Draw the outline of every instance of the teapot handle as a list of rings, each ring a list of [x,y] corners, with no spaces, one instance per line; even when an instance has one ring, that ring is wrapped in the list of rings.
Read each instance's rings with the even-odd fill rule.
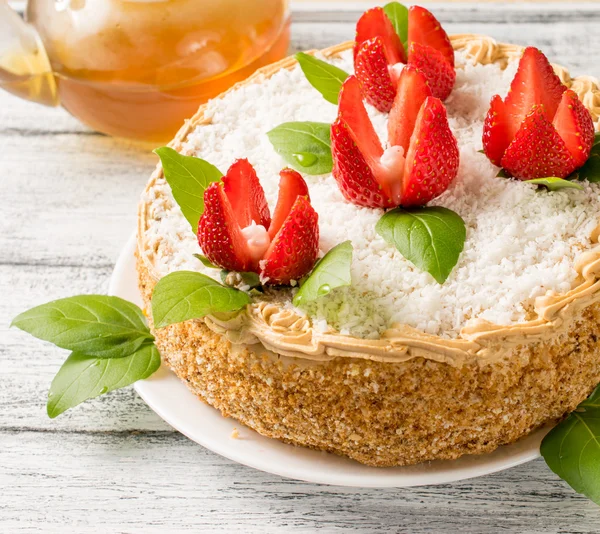
[[[59,104],[56,83],[47,54],[36,30],[31,24],[26,23],[22,17],[9,6],[6,0],[0,0],[0,88],[25,99],[47,105],[55,106]]]

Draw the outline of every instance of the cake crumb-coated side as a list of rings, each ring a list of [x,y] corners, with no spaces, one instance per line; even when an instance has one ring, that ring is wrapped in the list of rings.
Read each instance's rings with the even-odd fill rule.
[[[342,358],[320,363],[270,357],[255,347],[235,347],[200,321],[190,321],[153,331],[163,360],[193,393],[228,417],[232,417],[263,435],[294,444],[347,456],[367,465],[380,466],[408,465],[436,459],[455,459],[463,455],[491,452],[500,445],[513,442],[536,428],[560,418],[575,408],[600,381],[600,346],[598,339],[600,304],[594,304],[583,311],[567,333],[550,342],[536,343],[517,348],[506,358],[484,367],[473,364],[459,368],[420,358],[397,364]],[[139,284],[145,304],[149,307],[154,281],[143,262],[137,261]]]

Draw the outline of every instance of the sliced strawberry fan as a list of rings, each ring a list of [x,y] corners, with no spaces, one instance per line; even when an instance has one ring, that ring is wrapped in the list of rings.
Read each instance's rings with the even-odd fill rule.
[[[492,163],[505,169],[510,175],[523,180],[548,177],[565,178],[585,163],[590,154],[594,139],[594,127],[591,115],[572,90],[567,89],[556,74],[545,55],[537,48],[527,47],[523,54],[509,92],[504,101],[498,94],[493,97],[484,123],[483,140],[484,152]]]
[[[317,258],[319,237],[318,216],[311,205],[307,185],[299,173],[290,169],[281,170],[278,200],[272,220],[262,187],[251,164],[245,159],[239,159],[231,166],[221,182],[212,183],[204,192],[205,209],[198,226],[198,242],[203,252],[212,263],[229,271],[246,272],[256,272],[270,285],[285,285],[306,275],[312,268]]]
[[[373,208],[411,207],[425,204],[445,191],[458,172],[459,154],[456,140],[449,127],[445,108],[442,102],[430,94],[430,89],[422,73],[411,65],[403,69],[398,82],[398,90],[391,109],[388,124],[389,147],[384,150],[365,109],[362,99],[359,83],[355,76],[351,76],[345,81],[340,94],[338,119],[332,124],[331,139],[332,154],[334,163],[333,174],[344,197],[356,205]]]
[[[408,38],[407,43],[408,59],[403,46],[390,21],[382,8],[377,7],[366,11],[358,21],[354,50],[355,62],[355,74],[360,84],[364,99],[380,111],[389,112],[396,94],[401,66],[406,63],[419,69],[429,84],[433,96],[445,100],[451,92],[455,82],[454,53],[450,40],[438,21],[427,9],[417,6],[411,6],[408,11]]]

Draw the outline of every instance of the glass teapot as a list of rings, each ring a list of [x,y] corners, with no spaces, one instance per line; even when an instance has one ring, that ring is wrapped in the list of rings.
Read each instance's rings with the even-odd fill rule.
[[[62,105],[73,115],[95,130],[112,135],[156,142],[168,141],[187,118],[194,114],[198,106],[249,75],[257,68],[282,58],[286,54],[289,42],[289,18],[286,0],[28,0],[25,21],[7,5],[6,0],[0,0],[0,87],[24,98],[46,105]]]

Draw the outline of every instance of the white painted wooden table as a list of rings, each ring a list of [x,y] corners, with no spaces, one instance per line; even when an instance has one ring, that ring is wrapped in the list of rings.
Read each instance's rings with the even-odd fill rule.
[[[37,107],[0,93],[0,296],[0,533],[45,532],[277,532],[284,531],[309,532],[600,532],[600,509],[558,480],[540,460],[494,475],[450,485],[404,490],[341,489],[286,480],[243,467],[201,448],[169,428],[129,388],[92,401],[52,421],[45,416],[45,397],[50,380],[67,354],[8,327],[11,318],[28,307],[53,299],[79,293],[105,292],[114,261],[133,230],[137,198],[156,161],[148,147],[109,138],[86,130],[62,110]],[[600,5],[567,3],[548,5],[538,3],[532,6],[472,4],[433,6],[451,34],[469,31],[489,34],[499,40],[539,46],[555,61],[571,68],[572,72],[600,75]],[[293,50],[326,46],[351,37],[358,11],[334,11],[324,2],[296,11],[293,26]]]

